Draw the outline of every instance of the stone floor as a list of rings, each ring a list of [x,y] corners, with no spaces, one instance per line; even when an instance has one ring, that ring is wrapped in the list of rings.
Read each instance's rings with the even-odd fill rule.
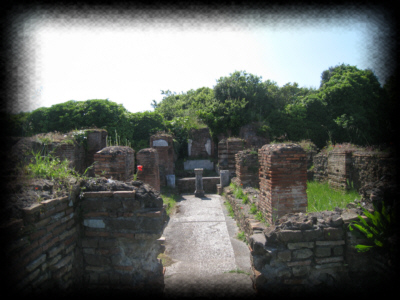
[[[223,199],[218,195],[206,195],[200,199],[192,195],[183,195],[181,201],[177,202],[177,211],[171,217],[167,226],[164,231],[166,249],[165,256],[170,262],[166,267],[165,276],[165,294],[166,298],[197,297],[211,298],[216,297],[237,297],[244,298],[255,297],[255,293],[250,275],[251,271],[249,248],[245,243],[237,239],[238,228],[234,219],[228,216],[226,208],[223,203]]]

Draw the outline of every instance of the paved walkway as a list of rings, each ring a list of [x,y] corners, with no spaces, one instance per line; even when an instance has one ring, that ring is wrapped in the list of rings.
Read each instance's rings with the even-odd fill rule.
[[[177,212],[171,217],[167,226],[164,231],[166,249],[165,254],[171,261],[170,265],[166,264],[165,281],[165,297],[244,297],[248,298],[256,295],[252,286],[249,248],[245,243],[235,238],[239,231],[234,219],[228,216],[227,210],[220,195],[206,195],[202,198],[197,198],[192,195],[183,195],[181,201],[177,202]],[[248,273],[228,273],[238,270]]]

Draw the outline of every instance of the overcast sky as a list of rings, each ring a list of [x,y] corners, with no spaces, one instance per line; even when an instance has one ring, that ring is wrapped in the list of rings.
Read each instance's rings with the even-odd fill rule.
[[[162,101],[161,89],[179,93],[202,87],[213,87],[220,77],[228,76],[235,71],[244,71],[276,82],[279,86],[295,82],[304,87],[319,87],[321,73],[328,68],[342,63],[354,65],[361,69],[372,69],[383,85],[386,74],[379,56],[384,54],[377,47],[377,41],[385,39],[388,30],[382,15],[370,10],[349,9],[339,12],[335,10],[289,12],[283,9],[239,10],[222,13],[210,10],[206,12],[196,11],[181,13],[166,10],[154,11],[138,10],[127,11],[109,10],[65,11],[57,13],[41,8],[32,13],[27,12],[15,21],[14,27],[18,35],[14,42],[20,48],[13,64],[25,75],[14,75],[21,87],[12,104],[12,112],[30,111],[43,106],[47,107],[70,100],[108,99],[122,105],[130,112],[152,111],[151,100]]]

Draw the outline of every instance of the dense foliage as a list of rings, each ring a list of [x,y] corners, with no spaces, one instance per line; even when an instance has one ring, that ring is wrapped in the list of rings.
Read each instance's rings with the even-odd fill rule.
[[[92,128],[101,128],[107,130],[112,141],[118,136],[122,143],[128,140],[135,150],[149,147],[149,139],[152,134],[166,129],[164,119],[160,114],[153,112],[149,112],[129,113],[122,105],[103,99],[95,99],[84,101],[69,101],[49,107],[43,107],[35,110],[30,113],[23,113],[12,116],[12,122],[13,126],[10,133],[15,136],[31,136],[35,134],[56,131],[63,133],[73,130]]]
[[[221,134],[228,136],[237,136],[241,127],[247,124],[257,122],[260,134],[268,135],[271,141],[282,139],[297,141],[309,139],[321,149],[327,142],[336,143],[347,142],[363,146],[381,144],[388,141],[385,132],[395,134],[388,116],[392,116],[396,106],[395,79],[390,79],[383,89],[371,70],[360,70],[354,66],[342,64],[322,71],[319,89],[302,87],[295,83],[288,83],[280,87],[272,80],[263,81],[261,77],[241,71],[236,71],[228,76],[219,78],[213,88],[204,87],[179,94],[162,90],[163,98],[158,104],[153,100],[154,112],[130,113],[123,106],[107,100],[70,101],[47,108],[43,107],[30,112],[10,116],[9,133],[14,136],[29,136],[34,134],[52,131],[66,132],[71,130],[95,127],[106,129],[112,137],[116,131],[123,142],[127,139],[136,151],[149,146],[149,136],[160,131],[173,132],[176,151],[181,155],[186,155],[187,143],[191,130],[208,126],[214,138]]]

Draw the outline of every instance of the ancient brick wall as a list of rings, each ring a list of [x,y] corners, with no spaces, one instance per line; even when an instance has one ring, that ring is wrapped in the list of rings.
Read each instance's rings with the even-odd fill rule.
[[[21,219],[13,220],[6,226],[2,228],[2,237],[7,239],[2,244],[7,253],[5,259],[9,268],[7,278],[11,291],[26,294],[33,292],[46,292],[51,290],[62,291],[71,288],[81,277],[82,271],[80,267],[78,243],[79,235],[78,221],[76,211],[76,204],[77,200],[73,197],[64,197],[43,201],[23,209],[23,215]]]
[[[394,157],[388,153],[382,153],[359,151],[346,151],[334,150],[328,153],[330,154],[320,153],[313,157],[313,162],[314,166],[313,173],[314,180],[322,182],[323,181],[328,181],[333,188],[344,189],[349,188],[347,181],[357,190],[366,184],[380,180],[385,175],[394,177],[397,176],[396,165],[396,161]]]
[[[348,227],[351,221],[358,220],[358,213],[356,209],[337,209],[333,211],[288,214],[281,217],[273,224],[266,224],[255,219],[254,214],[250,213],[250,204],[243,204],[242,199],[236,199],[227,186],[224,190],[224,197],[231,205],[236,223],[245,234],[250,250],[254,286],[260,296],[264,294],[269,295],[301,295],[313,294],[318,295],[326,292],[328,288],[335,292],[344,291],[355,291],[355,288],[360,288],[357,293],[364,291],[379,278],[380,282],[390,282],[396,279],[395,269],[390,268],[387,258],[378,251],[371,251],[363,253],[357,252],[354,246],[360,244],[370,244],[358,230],[349,231]]]
[[[231,178],[236,175],[236,165],[235,154],[245,149],[245,141],[239,138],[229,138],[227,139],[222,139],[218,144],[218,170],[229,170]]]
[[[197,129],[191,129],[190,134],[190,138],[188,144],[188,158],[210,158],[214,157],[214,148],[215,146],[210,134],[209,128],[205,128]]]
[[[96,293],[101,290],[110,291],[131,291],[138,295],[142,292],[162,294],[164,288],[163,267],[157,256],[164,251],[161,236],[165,226],[166,218],[162,199],[158,193],[147,185],[136,182],[126,183],[115,181],[105,184],[102,178],[82,182],[72,187],[70,196],[43,201],[23,209],[21,219],[11,219],[6,224],[1,226],[2,255],[7,264],[2,266],[7,278],[2,278],[3,282],[7,282],[8,291],[14,296],[23,295],[78,295]]]
[[[258,152],[260,167],[260,199],[258,208],[264,215],[267,221],[271,224],[277,218],[288,213],[305,212],[308,204],[306,191],[307,185],[307,164],[305,151],[299,146],[295,144],[275,144],[263,146]]]
[[[86,166],[86,162],[85,161],[86,157],[86,153],[84,148],[83,145],[79,145],[76,143],[72,144],[61,144],[55,145],[54,150],[54,155],[59,158],[60,158],[60,160],[68,159],[70,163],[70,167],[75,169],[76,171],[81,173],[85,170]]]
[[[112,147],[107,147],[97,152],[94,156],[95,166],[94,164],[95,174],[97,175],[117,180],[126,181],[131,180],[134,172],[135,155],[135,151],[131,148],[126,146],[110,146]]]
[[[166,183],[166,175],[171,175],[175,174],[175,170],[173,140],[172,136],[168,134],[157,134],[150,137],[150,147],[156,149],[158,153],[159,159],[159,163],[160,185],[165,187]]]
[[[152,186],[155,190],[160,191],[160,185],[159,162],[159,154],[157,150],[152,148],[146,148],[140,150],[137,154],[137,165],[143,165],[143,171],[139,171],[137,176],[137,180],[139,180]]]
[[[162,293],[164,287],[163,272],[163,267],[157,257],[161,250],[161,244],[157,240],[161,237],[165,220],[162,198],[153,196],[149,197],[149,191],[144,193],[140,190],[123,191],[84,192],[82,201],[83,219],[82,250],[84,262],[84,286],[90,289],[99,289],[110,288],[131,290],[140,292],[147,288],[152,292]]]
[[[249,150],[240,151],[235,154],[236,168],[236,178],[240,186],[241,184],[243,187],[250,186],[258,188],[259,186],[259,171],[258,152],[247,149]]]
[[[194,193],[196,189],[195,182],[195,178],[193,177],[189,177],[187,178],[181,178],[177,180],[176,181],[176,186],[179,193],[185,193],[194,194]],[[216,194],[217,192],[217,186],[220,182],[220,177],[203,177],[203,189],[205,193]]]
[[[354,188],[359,189],[366,184],[378,181],[385,175],[394,178],[397,176],[397,171],[396,167],[397,163],[394,157],[387,153],[376,153],[356,151],[352,155],[352,165],[350,171],[350,175]]]

